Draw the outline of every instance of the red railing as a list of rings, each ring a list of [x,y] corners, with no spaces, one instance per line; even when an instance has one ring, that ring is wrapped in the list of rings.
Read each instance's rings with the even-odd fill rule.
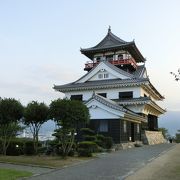
[[[131,64],[136,70],[137,66],[136,61],[132,58],[128,59],[125,59],[111,60],[109,62],[114,65],[124,65]],[[92,68],[96,66],[96,65],[100,63],[98,62],[95,63],[91,62],[87,62],[85,65],[85,69],[87,69],[87,70]]]

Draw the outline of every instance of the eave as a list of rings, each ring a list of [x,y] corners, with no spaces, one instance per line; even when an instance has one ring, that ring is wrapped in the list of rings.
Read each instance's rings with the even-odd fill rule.
[[[94,99],[108,107],[121,112],[125,113],[123,118],[121,119],[134,122],[139,123],[143,122],[147,122],[147,119],[144,117],[135,113],[132,111],[124,107],[119,105],[115,102],[114,101],[101,96],[97,94],[93,93],[92,97],[88,100],[89,101],[84,102],[86,106],[91,100],[93,100]]]
[[[82,49],[80,50],[82,54],[86,55],[88,58],[92,59],[94,54],[97,53],[103,53],[108,51],[112,51],[114,52],[120,50],[124,50],[129,52],[133,57],[136,61],[137,63],[141,62],[145,62],[145,59],[138,49],[137,46],[136,46],[134,41],[130,42],[129,42],[125,44],[113,46],[106,47],[100,48],[92,48]]]
[[[125,80],[113,80],[105,81],[106,80],[99,81],[95,82],[97,83],[91,82],[81,83],[75,84],[71,83],[71,84],[62,85],[58,86],[54,85],[53,89],[57,90],[55,91],[66,92],[76,91],[89,90],[106,89],[112,88],[127,87],[131,87],[144,85],[148,82],[147,79],[129,79]]]
[[[153,98],[157,100],[161,100],[165,99],[164,96],[161,95],[156,88],[152,85],[150,81],[147,83],[142,85],[142,88],[150,94]]]

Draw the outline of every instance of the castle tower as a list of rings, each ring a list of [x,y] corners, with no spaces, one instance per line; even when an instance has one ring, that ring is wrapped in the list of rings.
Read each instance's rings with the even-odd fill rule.
[[[85,65],[84,70],[88,72],[76,81],[65,85],[55,85],[53,88],[57,91],[64,93],[67,98],[77,100],[82,100],[89,109],[91,118],[89,127],[93,129],[98,133],[112,137],[115,143],[120,143],[132,141],[141,141],[141,135],[145,130],[154,131],[158,131],[158,116],[164,113],[166,111],[155,103],[165,98],[157,91],[148,78],[145,63],[145,59],[138,49],[134,41],[127,42],[119,38],[112,33],[110,27],[107,34],[102,41],[92,48],[81,49],[81,53],[85,55],[89,60]]]

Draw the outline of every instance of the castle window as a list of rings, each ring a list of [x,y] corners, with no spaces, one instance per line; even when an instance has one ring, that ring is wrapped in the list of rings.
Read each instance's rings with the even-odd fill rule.
[[[103,78],[103,74],[98,74],[98,78],[101,79]]]
[[[119,54],[118,57],[118,59],[123,59],[123,54]]]
[[[101,79],[106,79],[110,76],[109,75],[108,73],[100,73],[99,75],[98,73],[98,78]]]
[[[125,92],[119,92],[119,99],[122,99],[133,98],[133,91],[129,91]]]
[[[99,93],[97,94],[106,98],[107,94],[108,93]]]
[[[104,78],[108,78],[109,76],[109,74],[107,72],[105,75],[104,73]]]
[[[113,55],[107,55],[106,57],[107,61],[109,61],[113,60]]]
[[[77,100],[82,101],[83,97],[83,95],[71,95],[71,98],[69,99],[73,100]]]
[[[100,132],[108,132],[108,121],[106,120],[100,120],[99,129]]]

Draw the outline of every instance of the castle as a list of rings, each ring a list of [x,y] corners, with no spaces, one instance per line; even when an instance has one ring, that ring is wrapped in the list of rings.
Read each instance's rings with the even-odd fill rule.
[[[138,141],[142,141],[142,134],[146,131],[154,132],[158,130],[158,116],[166,112],[156,102],[164,99],[164,98],[151,83],[148,77],[145,65],[145,59],[137,47],[134,41],[127,42],[119,38],[112,33],[110,27],[107,34],[102,41],[93,47],[85,49],[81,49],[81,53],[90,59],[85,65],[84,70],[88,72],[76,81],[65,85],[55,85],[53,88],[57,91],[64,93],[68,99],[83,101],[88,108],[90,113],[90,122],[89,127],[99,133],[112,137],[115,143],[122,143]]]

